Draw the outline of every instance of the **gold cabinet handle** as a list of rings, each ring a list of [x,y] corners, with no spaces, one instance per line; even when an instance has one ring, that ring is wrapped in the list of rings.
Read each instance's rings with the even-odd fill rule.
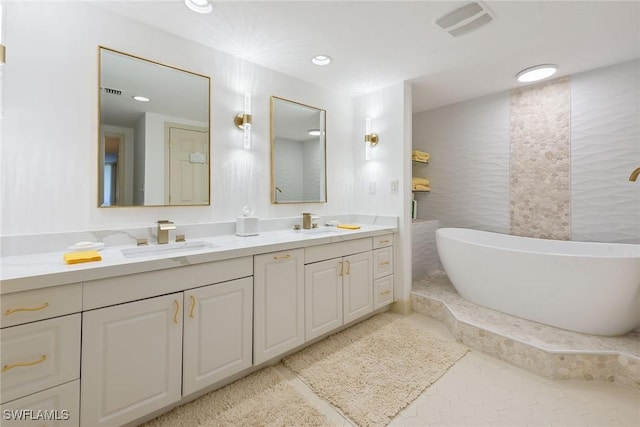
[[[383,261],[385,262],[380,262],[379,265],[387,265],[391,263],[388,261]]]
[[[386,290],[382,292],[381,291],[380,296],[382,296],[387,295],[391,293],[391,291],[390,290]]]
[[[284,255],[274,256],[273,259],[277,261],[287,259],[291,257],[291,255],[289,254]]]
[[[195,296],[192,295],[190,296],[192,305],[191,304],[190,314],[190,318],[194,319],[194,312],[196,303],[196,299]]]
[[[387,239],[385,240],[379,240],[380,245],[381,244],[387,243],[390,241]]]
[[[179,324],[178,323],[179,303],[178,300],[174,300],[175,306],[175,308],[173,320],[175,324]]]
[[[340,270],[338,274],[339,276],[343,276],[343,262],[341,261],[339,262],[340,268]]]
[[[49,306],[48,302],[46,302],[41,305],[36,307],[23,307],[12,309],[7,309],[3,315],[8,316],[14,313],[18,312],[27,311],[27,312],[44,310],[45,309]]]
[[[36,365],[41,363],[48,359],[46,355],[42,355],[40,359],[34,361],[28,362],[20,362],[8,365],[4,365],[1,372],[3,373],[11,369],[18,367],[23,367]]]
[[[346,260],[347,268],[347,270],[345,274],[348,275],[350,275],[350,261],[348,260]]]

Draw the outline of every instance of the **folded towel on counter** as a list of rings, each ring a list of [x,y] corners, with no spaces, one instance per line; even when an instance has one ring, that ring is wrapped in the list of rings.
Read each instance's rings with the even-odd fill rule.
[[[412,184],[420,185],[424,185],[428,186],[430,183],[429,179],[425,178],[417,177],[413,177],[412,180]]]
[[[413,184],[412,187],[412,191],[430,191],[430,186],[426,185],[421,185]]]
[[[66,264],[74,264],[88,262],[99,261],[103,260],[97,250],[88,250],[90,251],[75,252],[65,253],[63,257]]]
[[[338,228],[355,230],[356,229],[360,229],[360,226],[358,225],[344,224],[340,224],[336,227]]]

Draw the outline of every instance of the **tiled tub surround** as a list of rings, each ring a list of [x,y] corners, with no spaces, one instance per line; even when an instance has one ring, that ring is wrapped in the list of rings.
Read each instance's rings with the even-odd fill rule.
[[[570,240],[570,181],[569,177],[570,165],[570,84],[568,78],[562,78],[550,82],[514,90],[511,95],[510,110],[510,179],[511,235],[562,240]]]
[[[442,321],[459,341],[482,352],[506,361],[543,377],[554,379],[580,379],[612,382],[640,390],[640,333],[633,332],[617,337],[606,337],[576,333],[512,316],[468,302],[457,293],[444,272],[438,272],[414,281],[411,295],[413,310]]]

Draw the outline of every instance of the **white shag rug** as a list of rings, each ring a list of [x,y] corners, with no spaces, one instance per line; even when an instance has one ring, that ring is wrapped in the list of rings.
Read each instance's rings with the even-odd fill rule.
[[[349,419],[363,427],[387,425],[393,417],[415,399],[469,351],[466,346],[431,336],[427,331],[415,327],[401,320],[401,316],[383,313],[329,337],[284,359],[283,363],[294,371],[320,396],[342,411]]]
[[[183,427],[264,426],[281,427],[286,426],[330,426],[330,422],[272,368],[268,367],[215,391],[207,394],[191,402],[175,408],[169,412],[144,424],[145,427]]]

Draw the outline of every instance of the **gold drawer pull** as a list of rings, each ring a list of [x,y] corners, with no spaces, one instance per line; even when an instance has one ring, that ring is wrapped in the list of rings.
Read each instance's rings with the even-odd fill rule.
[[[46,302],[41,305],[37,307],[20,307],[22,308],[9,309],[5,311],[4,315],[7,316],[17,312],[26,311],[28,312],[33,311],[38,311],[46,309],[46,308],[50,305]]]
[[[387,295],[391,293],[391,291],[390,290],[386,290],[382,292],[381,291],[380,296],[382,296]]]
[[[289,254],[284,255],[274,256],[273,259],[277,261],[280,260],[288,259],[292,256]]]
[[[380,262],[379,265],[387,265],[391,263],[388,261],[383,261],[385,262]]]
[[[190,297],[192,303],[190,311],[190,318],[194,319],[194,312],[196,303],[196,299],[195,296],[191,295]]]
[[[42,355],[41,358],[35,361],[29,362],[19,362],[14,364],[8,365],[4,365],[1,372],[3,373],[11,369],[18,367],[23,367],[36,365],[41,363],[48,359],[46,355]]]
[[[174,300],[175,305],[175,309],[174,316],[173,320],[175,324],[179,324],[178,323],[179,303],[178,300]]]
[[[341,261],[339,262],[340,268],[340,270],[338,274],[339,276],[343,276],[343,262]]]
[[[379,240],[379,242],[380,244],[389,243],[389,240],[387,239],[385,240]]]

